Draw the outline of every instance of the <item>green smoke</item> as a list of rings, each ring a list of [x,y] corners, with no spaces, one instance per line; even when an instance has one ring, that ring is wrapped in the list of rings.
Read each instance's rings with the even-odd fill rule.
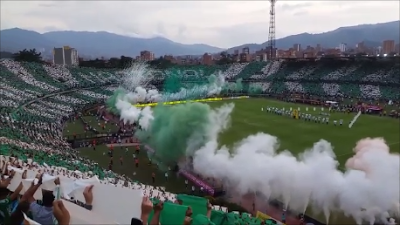
[[[172,93],[180,91],[181,87],[182,89],[181,78],[177,70],[175,69],[168,71],[168,75],[164,82],[164,84],[163,91]]]
[[[261,94],[263,90],[262,91],[262,87],[261,84],[254,83],[256,84],[250,84],[249,87],[249,93],[252,94]]]
[[[119,115],[119,110],[117,110],[116,105],[117,101],[119,97],[125,95],[126,93],[124,89],[120,88],[117,88],[113,93],[113,95],[108,98],[106,102],[107,110],[111,112],[116,115]]]
[[[223,93],[233,93],[240,92],[242,91],[244,87],[243,88],[242,78],[238,78],[240,79],[237,79],[235,83],[231,82],[227,83],[226,82],[223,88]]]
[[[154,156],[165,164],[172,164],[179,161],[182,157],[186,155],[186,149],[188,145],[188,140],[195,138],[195,146],[191,143],[193,148],[199,148],[205,144],[206,124],[207,126],[209,120],[208,116],[211,110],[210,106],[206,104],[196,103],[185,104],[172,106],[158,106],[154,108],[153,113],[154,119],[151,124],[151,128],[146,131],[137,131],[136,136],[143,142],[147,144],[152,148],[156,150]]]
[[[241,78],[237,80],[236,81],[235,86],[236,90],[234,91],[238,92],[241,92],[243,89],[242,78]]]

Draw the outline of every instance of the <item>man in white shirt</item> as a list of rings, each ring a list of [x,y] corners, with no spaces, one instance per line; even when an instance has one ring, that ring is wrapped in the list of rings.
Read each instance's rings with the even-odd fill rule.
[[[165,176],[166,181],[168,181],[168,171],[167,173],[166,171]]]

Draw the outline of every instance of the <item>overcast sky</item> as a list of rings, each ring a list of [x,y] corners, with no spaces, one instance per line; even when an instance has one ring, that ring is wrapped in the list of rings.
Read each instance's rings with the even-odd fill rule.
[[[5,1],[1,0],[1,29],[17,27],[42,32],[60,30],[93,31],[106,31],[124,35],[133,36],[138,35],[146,37],[160,35],[181,43],[203,43],[225,48],[246,43],[260,43],[268,40],[269,6],[269,1],[78,1]],[[304,32],[315,33],[332,30],[342,26],[393,21],[399,19],[399,1],[287,1],[281,0],[276,3],[276,27],[277,38]]]

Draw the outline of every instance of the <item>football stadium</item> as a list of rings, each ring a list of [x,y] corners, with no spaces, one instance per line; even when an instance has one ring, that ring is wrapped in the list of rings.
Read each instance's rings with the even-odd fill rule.
[[[0,132],[2,184],[2,203],[6,208],[18,203],[18,197],[47,206],[50,197],[67,200],[53,208],[61,215],[67,211],[71,224],[140,224],[146,220],[151,224],[213,224],[218,225],[241,224],[395,224],[400,212],[399,194],[400,102],[400,63],[392,57],[372,60],[358,59],[280,60],[208,66],[200,65],[176,65],[164,70],[155,69],[144,63],[136,63],[124,70],[57,66],[8,60],[0,61],[1,76],[0,89],[1,128]],[[45,219],[32,221],[27,218],[31,224],[47,224]],[[39,211],[24,211],[22,215],[28,217]],[[2,219],[13,219],[2,213]]]

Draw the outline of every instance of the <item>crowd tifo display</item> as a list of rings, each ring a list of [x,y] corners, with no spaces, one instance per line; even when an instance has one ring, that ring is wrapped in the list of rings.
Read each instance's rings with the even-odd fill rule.
[[[48,193],[32,193],[33,187],[54,192],[53,198],[58,199],[53,206],[55,220],[74,224],[93,224],[101,220],[111,224],[136,224],[134,220],[155,207],[150,217],[145,217],[150,221],[161,210],[161,224],[198,224],[258,224],[288,222],[284,211],[281,218],[267,218],[246,213],[239,215],[224,207],[210,205],[205,198],[171,193],[162,188],[142,184],[124,175],[115,173],[82,156],[66,142],[63,135],[64,123],[79,114],[82,108],[95,103],[104,104],[107,112],[118,116],[125,124],[132,124],[136,127],[135,138],[150,148],[149,157],[165,165],[164,169],[178,165],[184,177],[188,171],[236,183],[243,193],[250,190],[239,182],[244,173],[236,173],[237,177],[226,177],[230,164],[224,164],[226,168],[217,172],[222,160],[229,160],[229,150],[216,155],[214,151],[219,148],[216,136],[225,129],[234,105],[227,104],[215,109],[201,102],[240,97],[245,98],[266,96],[285,100],[318,101],[352,98],[368,101],[397,104],[400,100],[400,63],[394,60],[378,61],[345,61],[340,60],[255,62],[208,66],[198,65],[178,65],[163,71],[157,71],[143,64],[135,64],[123,71],[108,69],[104,70],[76,67],[69,68],[8,60],[1,60],[0,65],[0,144],[2,183],[0,218],[2,223],[23,222],[24,218],[15,216],[21,210],[31,224],[47,222],[39,219],[38,211],[32,210],[29,214],[16,200],[19,194],[24,201],[33,197],[47,205]],[[381,150],[375,154],[390,165],[398,166],[398,156],[390,154],[387,146],[378,139],[368,139],[358,143],[356,156],[348,161],[348,168],[355,171],[351,176],[367,181],[378,181],[385,186],[386,196],[377,195],[349,206],[337,206],[335,193],[325,193],[332,195],[329,201],[319,202],[317,195],[322,193],[311,187],[292,207],[302,212],[311,202],[323,212],[328,221],[333,207],[353,217],[357,224],[364,222],[395,223],[390,217],[399,212],[399,182],[394,180],[381,180],[371,170],[375,168],[360,168],[363,152],[369,151],[366,146],[374,145]],[[288,186],[290,182],[281,182],[268,194],[278,198],[282,191],[293,192]],[[264,135],[248,137],[247,141],[258,138],[272,145],[277,142],[275,137]],[[349,179],[333,166],[330,170],[332,176],[344,181]],[[366,178],[360,177],[359,170],[371,176]],[[326,148],[327,143],[321,142],[315,147]],[[270,157],[270,166],[280,167]],[[334,163],[326,154],[327,164]],[[165,201],[163,208],[156,205],[161,201]],[[83,208],[70,202],[83,203]],[[68,216],[61,212],[66,209],[70,212]],[[152,199],[142,198],[143,192]],[[254,186],[253,192],[263,192]],[[274,149],[264,150],[274,154]],[[339,200],[346,202],[345,195]],[[398,172],[390,175],[399,177]]]

